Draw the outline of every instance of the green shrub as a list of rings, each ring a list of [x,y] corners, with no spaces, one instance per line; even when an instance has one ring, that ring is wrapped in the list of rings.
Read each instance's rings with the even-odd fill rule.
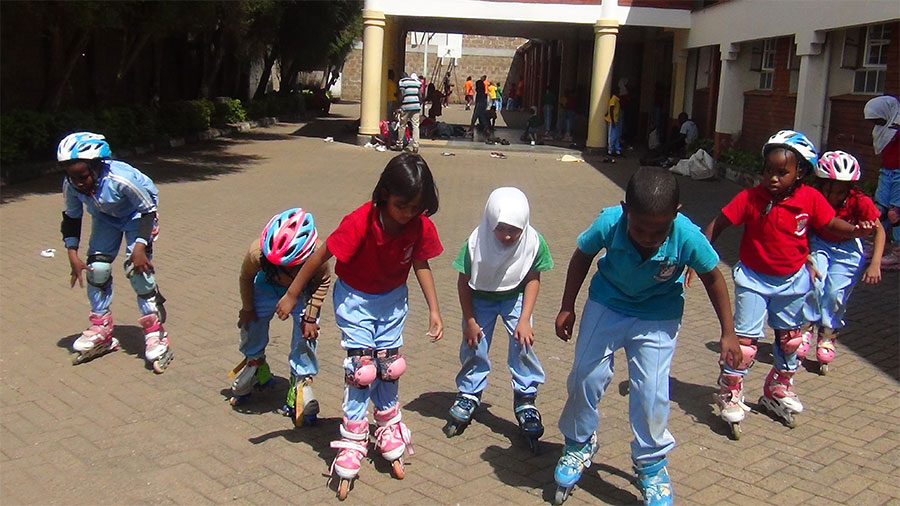
[[[171,103],[164,106],[161,112],[165,127],[164,128],[166,133],[173,136],[183,136],[190,133],[205,130],[209,128],[211,124],[211,119],[216,107],[211,101],[203,99],[198,100],[180,101]]]
[[[686,147],[686,154],[691,155],[699,149],[704,149],[707,153],[712,154],[714,149],[714,144],[712,139],[698,137],[697,139]]]
[[[236,123],[246,121],[247,115],[242,106],[240,100],[236,99],[222,99],[215,102],[214,107],[214,111],[212,119],[213,124],[219,124]]]
[[[53,126],[53,117],[49,114],[25,110],[14,110],[0,116],[0,160],[3,164],[19,162],[34,159],[49,158],[54,156],[56,136]]]
[[[306,104],[305,93],[292,93],[286,96],[279,93],[266,94],[262,99],[259,99],[248,102],[246,108],[248,117],[255,119],[271,116],[296,116],[305,114],[306,110]]]
[[[764,163],[762,156],[757,153],[751,153],[732,148],[725,148],[720,155],[720,161],[748,171],[759,172]]]

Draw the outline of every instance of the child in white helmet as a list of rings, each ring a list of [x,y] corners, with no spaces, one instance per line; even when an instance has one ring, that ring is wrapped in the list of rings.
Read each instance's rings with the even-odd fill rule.
[[[166,318],[163,298],[157,286],[151,261],[154,243],[159,231],[157,215],[158,190],[151,179],[127,163],[111,159],[111,150],[104,136],[88,132],[75,132],[64,137],[57,147],[57,160],[67,175],[62,185],[65,204],[62,219],[61,229],[71,268],[71,286],[83,285],[82,271],[88,282],[87,293],[91,306],[90,325],[72,345],[75,352],[73,362],[77,364],[116,349],[119,343],[113,336],[113,321],[110,309],[113,293],[112,264],[117,256],[124,236],[126,244],[125,272],[137,297],[138,306],[143,316],[139,320],[145,336],[145,358],[157,373],[162,373],[173,359],[167,334],[162,325]],[[78,255],[84,209],[92,216],[92,228],[86,263]]]
[[[848,300],[856,282],[861,278],[867,284],[877,284],[881,278],[881,262],[886,236],[879,220],[880,213],[871,199],[854,186],[861,176],[859,164],[855,157],[842,151],[831,151],[824,154],[819,158],[815,172],[819,182],[819,189],[836,212],[836,216],[852,224],[862,224],[873,227],[875,232],[873,253],[869,267],[863,270],[865,264],[861,240],[856,238],[847,239],[824,230],[810,234],[809,262],[822,281],[816,283],[814,297],[809,297],[804,311],[809,324],[802,334],[802,342],[798,352],[798,358],[804,360],[810,348],[813,333],[817,333],[816,357],[820,374],[826,374],[835,355],[835,344],[838,329],[844,326],[844,317]]]

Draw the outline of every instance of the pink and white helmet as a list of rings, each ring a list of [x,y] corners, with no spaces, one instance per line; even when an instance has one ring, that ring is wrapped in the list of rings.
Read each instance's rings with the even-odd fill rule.
[[[260,238],[261,251],[268,261],[277,266],[294,266],[303,263],[315,250],[317,239],[317,233],[312,215],[301,208],[291,208],[273,216],[262,232]]]
[[[841,151],[829,151],[821,155],[818,161],[815,172],[817,177],[827,179],[850,182],[859,180],[861,176],[861,172],[859,164],[856,158],[851,154]]]

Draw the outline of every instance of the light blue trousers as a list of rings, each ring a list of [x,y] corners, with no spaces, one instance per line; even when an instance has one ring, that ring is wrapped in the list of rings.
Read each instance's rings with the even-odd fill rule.
[[[261,271],[254,280],[254,310],[258,319],[254,322],[250,322],[247,330],[241,329],[241,339],[239,347],[239,351],[249,359],[254,359],[264,355],[269,339],[270,323],[274,314],[276,304],[286,291],[283,287],[274,286],[266,282],[264,275]],[[305,309],[303,302],[308,299],[309,295],[305,290],[299,299],[300,301],[291,312],[292,322],[292,329],[291,348],[289,356],[289,364],[292,374],[299,376],[316,375],[319,369],[316,353],[316,340],[307,340],[303,338],[301,324]]]
[[[813,234],[810,240],[811,252],[815,260],[816,268],[825,278],[823,283],[817,283],[811,297],[807,297],[804,315],[807,320],[834,329],[842,328],[845,324],[843,318],[847,308],[847,303],[855,285],[862,275],[864,265],[861,242],[858,238],[837,242],[828,242]]]
[[[484,390],[487,385],[487,377],[491,368],[489,352],[498,315],[500,317],[508,335],[508,343],[507,364],[512,377],[511,384],[514,392],[520,394],[535,394],[539,385],[545,382],[545,374],[532,346],[526,350],[513,337],[522,309],[523,294],[516,298],[499,301],[491,301],[473,298],[472,302],[475,320],[482,329],[483,335],[475,349],[471,348],[462,340],[459,353],[461,368],[456,377],[457,388],[460,392],[474,395]]]
[[[92,230],[89,245],[88,256],[97,254],[108,255],[114,258],[117,256],[124,236],[126,243],[126,259],[130,258],[136,241],[139,219],[131,220],[122,230],[96,218],[92,218]],[[113,280],[111,276],[108,285],[103,289],[87,283],[87,294],[93,313],[103,314],[109,311],[113,298]],[[136,295],[137,305],[142,315],[148,315],[156,312],[156,305],[147,299]],[[148,247],[147,252],[148,259],[152,259],[152,248]]]
[[[387,292],[379,294],[370,294],[356,290],[339,279],[335,284],[333,295],[336,324],[342,333],[341,345],[345,349],[388,349],[401,347],[403,343],[402,333],[408,312],[408,293],[406,284]],[[376,410],[383,411],[398,403],[398,380],[387,382],[377,379],[367,388],[357,388],[345,384],[343,406],[344,415],[350,420],[360,420],[365,419],[370,396]]]
[[[874,200],[878,208],[882,213],[893,206],[900,207],[900,169],[888,170],[883,168],[880,169],[877,187]],[[885,229],[893,239],[895,243],[900,243],[900,226],[892,227],[885,220]]]
[[[675,440],[666,427],[669,413],[669,374],[681,319],[654,321],[622,315],[588,298],[583,312],[575,348],[575,360],[567,381],[568,398],[560,415],[559,428],[568,444],[587,442],[598,427],[600,416],[597,405],[613,377],[614,352],[624,347],[628,366],[630,387],[629,396],[629,420],[635,438],[631,443],[632,457],[635,462],[656,460],[663,457],[674,448]]]

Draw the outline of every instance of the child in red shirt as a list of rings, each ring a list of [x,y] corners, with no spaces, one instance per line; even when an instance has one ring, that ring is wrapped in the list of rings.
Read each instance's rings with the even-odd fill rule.
[[[278,317],[285,320],[296,303],[298,295],[318,266],[336,256],[335,272],[339,278],[334,287],[333,297],[336,324],[342,333],[341,346],[348,351],[344,364],[346,382],[343,405],[342,439],[332,442],[332,447],[340,449],[331,468],[340,479],[338,497],[346,498],[350,483],[358,474],[362,457],[367,454],[369,427],[366,413],[370,396],[374,405],[376,447],[387,461],[391,461],[395,477],[402,480],[404,473],[402,458],[410,441],[410,431],[401,421],[397,381],[406,369],[405,359],[399,350],[408,309],[407,280],[410,268],[414,270],[430,310],[428,335],[435,341],[442,339],[443,327],[433,279],[428,260],[441,254],[443,249],[430,216],[438,211],[438,193],[429,168],[422,157],[416,154],[403,153],[389,160],[372,194],[372,199],[345,217],[337,228],[306,262],[277,306]]]
[[[835,342],[838,330],[844,326],[844,316],[849,298],[855,284],[860,278],[871,285],[881,280],[881,262],[885,239],[885,233],[879,221],[880,213],[871,199],[854,186],[861,176],[859,164],[855,157],[842,151],[825,152],[820,158],[816,170],[820,190],[835,210],[837,217],[852,223],[869,223],[875,230],[873,253],[869,267],[863,272],[864,260],[862,244],[859,239],[849,239],[823,231],[810,235],[811,254],[808,261],[824,282],[816,282],[814,297],[809,297],[804,312],[809,325],[802,334],[802,343],[798,351],[798,357],[803,361],[810,347],[813,333],[818,326],[816,356],[820,374],[826,374],[835,355]]]
[[[752,365],[757,350],[756,341],[764,336],[763,325],[766,316],[775,333],[773,348],[774,365],[766,378],[759,404],[780,418],[791,428],[795,423],[793,414],[802,412],[803,406],[792,388],[792,378],[798,368],[797,351],[801,341],[800,327],[805,323],[802,313],[805,297],[813,286],[805,264],[809,251],[806,232],[810,227],[846,238],[854,237],[871,231],[859,232],[860,228],[835,217],[835,211],[820,193],[801,183],[801,177],[815,167],[818,158],[815,148],[803,133],[783,129],[768,140],[762,150],[765,162],[762,182],[758,186],[741,191],[707,227],[705,232],[711,243],[729,226],[743,224],[745,228],[740,245],[739,260],[733,271],[735,290],[735,331],[739,339],[743,359],[737,367],[722,363],[718,382],[720,390],[715,399],[722,418],[732,426],[732,434],[737,439],[740,435],[740,424],[747,409],[743,402],[742,380]]]

